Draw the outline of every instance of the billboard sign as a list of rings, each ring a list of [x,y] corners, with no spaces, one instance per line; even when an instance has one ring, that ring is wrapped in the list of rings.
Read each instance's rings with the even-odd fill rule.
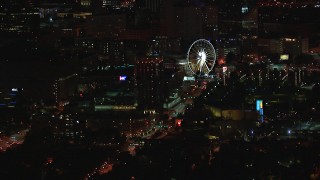
[[[184,76],[183,81],[195,81],[195,77],[191,76]]]
[[[119,80],[121,81],[125,81],[127,78],[127,76],[119,76]]]
[[[281,61],[285,60],[289,60],[289,54],[282,54],[281,56],[280,54],[280,59]]]
[[[256,109],[258,112],[261,118],[261,121],[263,121],[263,100],[256,100]]]
[[[222,66],[223,73],[226,73],[228,69],[228,67],[224,66],[223,68]]]

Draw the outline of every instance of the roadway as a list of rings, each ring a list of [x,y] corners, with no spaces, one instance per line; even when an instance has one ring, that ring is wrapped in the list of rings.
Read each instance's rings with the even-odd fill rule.
[[[10,148],[14,147],[14,146],[22,144],[24,141],[24,137],[25,139],[26,133],[30,130],[26,129],[21,131],[20,131],[10,136],[1,136],[0,139],[0,151],[4,152],[5,151]]]

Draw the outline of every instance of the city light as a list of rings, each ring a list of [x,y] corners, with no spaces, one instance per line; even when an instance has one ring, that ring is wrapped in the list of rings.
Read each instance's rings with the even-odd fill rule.
[[[2,179],[149,179],[311,179],[320,179],[320,29],[320,0],[137,0],[60,0],[28,1],[3,0],[0,4],[0,83],[0,173]]]

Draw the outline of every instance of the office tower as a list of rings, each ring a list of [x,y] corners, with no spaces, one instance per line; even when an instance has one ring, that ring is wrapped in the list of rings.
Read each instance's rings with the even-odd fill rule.
[[[137,58],[136,63],[136,77],[138,93],[138,104],[140,108],[157,110],[162,107],[163,99],[163,89],[161,88],[163,84],[162,79],[162,67],[163,61],[162,57],[152,56],[144,56],[146,57],[141,57]]]

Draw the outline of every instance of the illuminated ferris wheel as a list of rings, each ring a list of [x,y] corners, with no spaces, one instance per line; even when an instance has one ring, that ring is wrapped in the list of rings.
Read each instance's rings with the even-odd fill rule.
[[[200,39],[193,42],[188,51],[187,57],[188,65],[193,74],[199,76],[205,76],[209,74],[209,73],[213,68],[215,64],[216,59],[216,55],[215,50],[212,44],[208,41],[204,39]]]

